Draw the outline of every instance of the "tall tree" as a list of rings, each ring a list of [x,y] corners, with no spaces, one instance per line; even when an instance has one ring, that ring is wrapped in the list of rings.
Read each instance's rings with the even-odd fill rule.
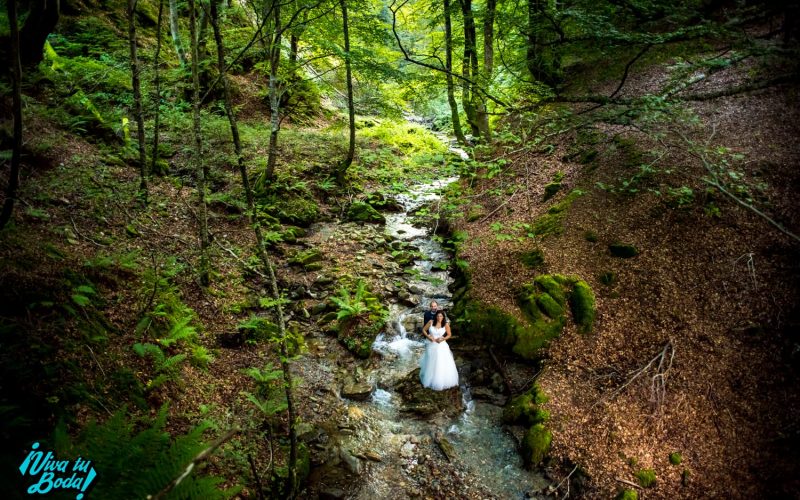
[[[195,0],[189,0],[191,50],[192,54],[191,63],[192,89],[193,119],[193,130],[195,146],[195,174],[198,197],[198,211],[197,215],[199,227],[200,243],[200,260],[199,271],[201,286],[209,286],[209,265],[208,256],[209,238],[207,221],[206,190],[205,168],[203,158],[200,116],[199,71],[199,56],[197,32]]]
[[[482,87],[488,89],[491,85],[493,75],[494,55],[494,27],[496,12],[496,0],[487,0],[484,11],[483,42],[483,62]],[[488,119],[487,104],[485,99],[481,98],[476,102],[478,125],[482,136],[488,143],[491,139],[491,134]]]
[[[139,195],[143,202],[147,203],[148,194],[147,191],[147,167],[143,104],[142,105],[141,89],[139,71],[139,63],[137,53],[137,41],[135,17],[135,13],[138,0],[128,0],[127,5],[128,27],[128,34],[130,53],[130,62],[134,104],[134,111],[137,124],[137,135],[139,158],[140,181],[139,190]]]
[[[154,76],[154,119],[153,130],[152,159],[150,173],[158,172],[157,161],[159,156],[158,152],[160,133],[160,107],[161,101],[160,78],[160,54],[162,41],[163,15],[164,0],[159,0],[159,8],[157,22],[156,45],[153,64]]]
[[[447,93],[448,101],[451,112],[451,118],[454,134],[459,143],[463,145],[467,143],[461,126],[458,107],[455,97],[453,74],[452,53],[452,29],[450,0],[443,0],[445,35],[445,61]]]
[[[270,290],[275,303],[276,311],[281,339],[280,346],[281,363],[284,376],[284,389],[287,401],[287,409],[289,421],[290,453],[289,463],[290,489],[292,497],[297,488],[296,466],[297,456],[296,419],[291,380],[291,368],[286,343],[286,324],[275,272],[266,249],[265,239],[260,224],[252,190],[249,179],[243,153],[236,115],[231,102],[230,87],[226,73],[225,50],[222,35],[219,24],[219,18],[216,0],[210,0],[210,13],[211,23],[217,48],[218,68],[223,89],[224,106],[229,122],[232,139],[245,195],[251,225],[255,233],[258,255],[269,277]]]
[[[170,30],[174,46],[180,62],[181,66],[185,66],[187,62],[186,52],[182,42],[179,26],[179,16],[177,4],[177,0],[169,0],[169,8]]]
[[[472,0],[459,0],[461,5],[464,28],[464,46],[462,62],[462,102],[473,136],[481,138],[479,108],[476,104],[481,103],[481,97],[477,82],[480,77],[477,48],[477,39]]]
[[[277,145],[281,122],[280,115],[280,104],[279,71],[281,56],[281,42],[283,29],[281,25],[281,5],[280,0],[271,0],[268,11],[266,15],[271,17],[273,30],[265,37],[264,42],[269,62],[269,91],[270,113],[270,132],[267,165],[264,179],[273,180],[277,156]]]
[[[22,116],[21,93],[21,78],[22,72],[20,54],[20,39],[16,0],[7,0],[7,12],[10,26],[12,70],[13,87],[12,92],[14,125],[13,130],[13,145],[11,163],[8,184],[6,188],[5,198],[0,217],[0,230],[4,227],[10,219],[13,212],[14,204],[16,199],[19,180],[20,161],[22,142]]]
[[[48,36],[53,30],[58,22],[60,15],[60,0],[34,0],[29,3],[30,8],[23,27],[19,32],[19,52],[22,66],[33,66],[43,59],[43,48]]]
[[[343,185],[345,180],[346,171],[353,162],[355,150],[355,137],[356,133],[355,124],[355,109],[354,105],[350,45],[348,14],[347,5],[347,0],[340,0],[344,41],[344,53],[346,76],[347,95],[349,122],[349,142],[347,154],[337,170],[336,176],[338,184]]]

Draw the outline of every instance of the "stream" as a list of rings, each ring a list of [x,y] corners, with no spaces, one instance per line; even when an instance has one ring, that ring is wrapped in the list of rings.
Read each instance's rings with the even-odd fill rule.
[[[410,213],[424,205],[436,204],[439,199],[438,191],[458,178],[445,178],[429,184],[415,186],[408,193],[397,197],[404,211],[387,215],[385,232],[394,238],[408,243],[419,249],[422,257],[415,261],[407,286],[420,302],[415,308],[393,303],[390,307],[390,320],[385,331],[376,338],[372,348],[380,354],[378,365],[365,376],[375,389],[368,401],[353,401],[361,425],[355,425],[352,434],[346,436],[342,446],[351,450],[370,449],[383,459],[373,462],[362,475],[356,498],[399,498],[409,491],[406,480],[416,467],[423,467],[434,453],[438,453],[432,440],[437,432],[455,448],[455,465],[468,479],[464,484],[477,484],[481,489],[477,492],[462,491],[458,496],[486,498],[487,493],[500,498],[528,498],[548,483],[539,473],[524,469],[517,448],[517,441],[502,425],[502,407],[480,400],[473,399],[463,371],[470,361],[453,349],[460,375],[460,387],[463,410],[453,418],[441,416],[421,417],[401,411],[402,398],[392,388],[417,368],[425,346],[421,333],[422,317],[431,300],[435,300],[447,311],[452,305],[448,287],[453,281],[446,271],[450,256],[432,236],[430,229],[412,225]],[[457,337],[451,341],[451,346],[458,341]],[[456,150],[463,157],[466,153]]]

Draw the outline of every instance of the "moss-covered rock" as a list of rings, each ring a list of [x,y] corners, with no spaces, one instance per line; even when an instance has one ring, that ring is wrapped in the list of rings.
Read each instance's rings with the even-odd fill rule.
[[[438,414],[442,414],[449,417],[453,417],[459,414],[463,409],[463,402],[460,389],[456,387],[441,391],[437,391],[423,387],[420,382],[420,370],[417,368],[402,379],[393,388],[402,400],[401,411],[405,413],[411,413],[422,416],[428,416]]]
[[[537,237],[543,237],[555,234],[561,234],[563,231],[563,221],[566,215],[566,211],[577,198],[583,195],[583,192],[576,188],[560,201],[549,208],[547,212],[536,220],[533,224],[531,230]]]
[[[626,489],[619,492],[619,493],[615,498],[615,500],[638,500],[638,491],[631,489]]]
[[[282,198],[276,205],[277,212],[277,217],[281,222],[303,227],[307,227],[317,220],[319,216],[319,208],[317,204],[309,198],[298,196]]]
[[[595,243],[599,240],[599,237],[596,232],[589,230],[584,233],[584,237],[588,242]]]
[[[520,254],[519,259],[523,264],[530,268],[534,269],[540,267],[544,264],[544,255],[541,249],[536,248],[530,251]]]
[[[362,202],[354,202],[349,206],[346,216],[348,220],[357,222],[376,223],[385,223],[385,217],[369,204]]]
[[[669,462],[673,465],[680,465],[682,462],[682,455],[678,452],[674,452],[669,455]]]
[[[656,479],[656,475],[654,469],[640,469],[635,475],[640,485],[645,488],[649,488],[655,485]]]
[[[363,323],[353,324],[343,323],[339,325],[338,332],[338,339],[347,349],[358,357],[365,359],[369,357],[372,351],[372,345],[376,337],[383,329],[385,325],[383,321],[377,321],[373,323],[361,324]]]
[[[520,424],[528,426],[544,423],[548,420],[550,416],[548,411],[541,408],[541,405],[545,403],[548,399],[538,384],[535,384],[532,389],[527,392],[512,399],[510,403],[504,408],[503,417],[504,422],[511,424]]]
[[[586,334],[592,330],[596,314],[595,297],[593,292],[586,281],[580,280],[575,283],[570,299],[570,303],[572,310],[574,321],[577,323],[579,331]]]
[[[602,273],[598,276],[598,280],[604,285],[611,286],[615,283],[617,278],[615,273],[611,271],[607,271]]]
[[[320,251],[316,249],[306,249],[308,250],[301,251],[294,255],[289,261],[292,264],[296,264],[305,267],[309,266],[311,264],[319,262],[323,259],[323,257]]]
[[[536,302],[542,312],[552,319],[557,319],[562,317],[564,313],[564,309],[553,297],[546,293],[537,295]]]
[[[377,210],[380,210],[392,212],[399,212],[403,211],[403,206],[395,198],[387,197],[382,193],[376,191],[368,194],[365,200],[365,202]]]
[[[526,464],[531,467],[537,466],[542,463],[549,452],[552,439],[552,434],[542,423],[531,426],[525,436],[522,443],[522,450],[523,458]]]
[[[552,182],[545,185],[543,201],[546,201],[553,197],[562,187],[562,182]]]
[[[613,243],[609,245],[609,250],[612,256],[622,258],[631,258],[636,256],[640,253],[639,249],[635,246],[631,244],[619,243]]]

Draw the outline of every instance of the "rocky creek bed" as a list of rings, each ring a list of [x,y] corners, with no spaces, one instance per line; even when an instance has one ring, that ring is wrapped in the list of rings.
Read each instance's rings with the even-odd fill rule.
[[[414,188],[410,193],[397,197],[396,212],[386,214],[384,224],[319,223],[312,226],[305,243],[319,254],[320,265],[305,274],[312,318],[320,325],[308,338],[309,354],[296,364],[296,373],[304,380],[300,388],[302,414],[315,416],[302,425],[300,438],[309,447],[312,467],[306,493],[323,498],[533,498],[549,484],[541,473],[524,469],[518,450],[523,429],[506,428],[501,421],[505,400],[503,380],[484,349],[459,342],[457,328],[450,343],[459,368],[461,387],[439,392],[423,389],[418,380],[418,363],[425,346],[420,332],[422,313],[432,298],[448,309],[450,302],[449,255],[432,236],[431,228],[413,224],[411,215],[422,206],[436,206],[439,189],[456,179],[449,178]],[[366,359],[355,358],[342,347],[328,325],[332,315],[319,305],[335,290],[336,273],[356,275],[369,281],[373,289],[391,302],[388,323],[372,344],[372,354]],[[531,367],[521,367],[515,372],[530,375]],[[413,255],[407,261],[405,251]]]

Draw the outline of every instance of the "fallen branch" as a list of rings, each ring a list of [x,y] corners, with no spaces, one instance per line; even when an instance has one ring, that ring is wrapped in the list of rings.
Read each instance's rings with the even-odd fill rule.
[[[601,398],[593,404],[591,408],[595,407],[603,401],[612,399],[649,370],[654,364],[658,363],[655,374],[651,380],[651,387],[652,397],[658,409],[665,395],[665,388],[668,372],[672,365],[675,353],[671,340],[669,340],[659,354],[652,358],[648,363],[638,370],[631,372],[632,376],[621,386],[605,398]],[[669,353],[669,361],[666,366],[664,362]]]
[[[503,379],[504,384],[508,392],[510,398],[513,394],[513,388],[510,380],[507,373],[504,368],[502,364],[501,364],[493,351],[494,350],[490,347],[488,351]]]
[[[616,478],[617,481],[622,483],[633,487],[639,489],[641,489],[641,486],[637,484],[620,478]]]
[[[565,494],[563,498],[567,498],[569,494],[569,484],[570,486],[569,480],[571,476],[575,473],[578,468],[578,465],[575,465],[571,472],[560,482],[556,486],[550,485],[547,489],[547,494],[553,494],[561,488],[565,481],[567,482],[567,488]]]

